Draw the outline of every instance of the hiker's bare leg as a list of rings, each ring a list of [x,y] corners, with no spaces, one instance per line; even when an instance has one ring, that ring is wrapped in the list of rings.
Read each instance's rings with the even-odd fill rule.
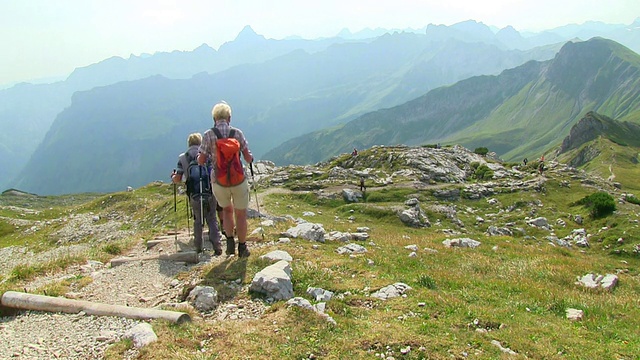
[[[220,231],[226,234],[226,230],[224,228],[224,213],[222,209],[216,211],[217,213],[217,218],[219,219],[220,225]]]
[[[237,228],[236,226],[237,236],[239,243],[243,243],[246,241],[247,233],[247,209],[235,209],[235,213]]]
[[[227,236],[233,236],[234,232],[234,225],[233,206],[228,206],[230,207],[225,207],[223,210],[224,215],[223,220],[223,224],[224,230]]]

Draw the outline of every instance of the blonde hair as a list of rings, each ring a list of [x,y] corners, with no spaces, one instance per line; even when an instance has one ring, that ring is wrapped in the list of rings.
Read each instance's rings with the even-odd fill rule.
[[[202,135],[199,133],[193,133],[188,136],[188,146],[200,145],[202,142]]]
[[[231,117],[231,108],[226,102],[222,101],[221,102],[215,105],[214,106],[212,110],[212,115],[214,122],[220,120],[225,120],[230,121]]]

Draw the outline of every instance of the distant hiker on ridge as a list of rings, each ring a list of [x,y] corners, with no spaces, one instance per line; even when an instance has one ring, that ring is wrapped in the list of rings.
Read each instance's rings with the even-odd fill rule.
[[[240,152],[248,163],[253,163],[253,157],[243,133],[240,129],[230,126],[231,116],[231,108],[225,101],[215,105],[212,110],[212,115],[215,126],[204,133],[203,141],[199,149],[198,162],[204,165],[209,158],[212,162],[212,175],[211,179],[213,191],[218,202],[223,209],[223,223],[227,244],[226,255],[235,255],[234,222],[234,214],[236,234],[238,238],[238,257],[248,257],[250,253],[246,245],[247,229],[247,210],[250,195],[248,184],[240,158]]]
[[[364,176],[361,176],[360,179],[360,190],[361,192],[365,192],[366,190],[365,181]]]
[[[358,150],[355,148],[354,148],[352,153],[350,154],[353,156],[357,156],[358,154]]]
[[[523,159],[523,163],[525,167],[526,166],[528,162],[528,159],[526,157]]]
[[[186,152],[179,155],[177,167],[172,176],[173,183],[180,183],[184,174],[186,174],[185,179],[187,190],[187,194],[194,216],[194,241],[196,250],[199,254],[203,249],[203,224],[206,219],[209,230],[209,240],[212,244],[215,256],[222,255],[222,250],[218,225],[216,218],[216,212],[217,202],[212,192],[210,182],[209,171],[208,167],[199,165],[197,161],[198,153],[198,149],[202,141],[202,136],[198,133],[193,133],[188,136],[188,148]]]

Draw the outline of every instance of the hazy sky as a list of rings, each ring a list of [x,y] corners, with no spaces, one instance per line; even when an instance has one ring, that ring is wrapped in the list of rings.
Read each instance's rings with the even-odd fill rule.
[[[0,60],[0,84],[57,76],[66,76],[77,67],[86,66],[112,56],[127,57],[132,54],[153,53],[158,51],[191,50],[204,43],[217,49],[222,43],[233,40],[245,25],[250,25],[258,34],[277,39],[293,35],[309,38],[334,36],[345,27],[354,32],[367,28],[421,28],[431,23],[448,25],[471,19],[501,28],[510,25],[520,31],[527,30],[537,31],[573,23],[580,24],[590,20],[629,25],[640,15],[640,0],[379,0],[133,0],[0,0],[0,42],[2,49]]]

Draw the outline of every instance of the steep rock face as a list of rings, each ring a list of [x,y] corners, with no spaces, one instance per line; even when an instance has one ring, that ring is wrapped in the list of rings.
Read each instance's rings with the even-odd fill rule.
[[[568,163],[568,165],[577,168],[589,162],[594,159],[600,154],[600,150],[595,146],[586,146],[576,154],[576,156],[571,159]]]
[[[572,127],[568,136],[563,141],[560,150],[560,154],[573,149],[577,148],[581,145],[596,138],[605,131],[609,127],[606,123],[595,117],[593,112],[588,112],[581,120]]]

